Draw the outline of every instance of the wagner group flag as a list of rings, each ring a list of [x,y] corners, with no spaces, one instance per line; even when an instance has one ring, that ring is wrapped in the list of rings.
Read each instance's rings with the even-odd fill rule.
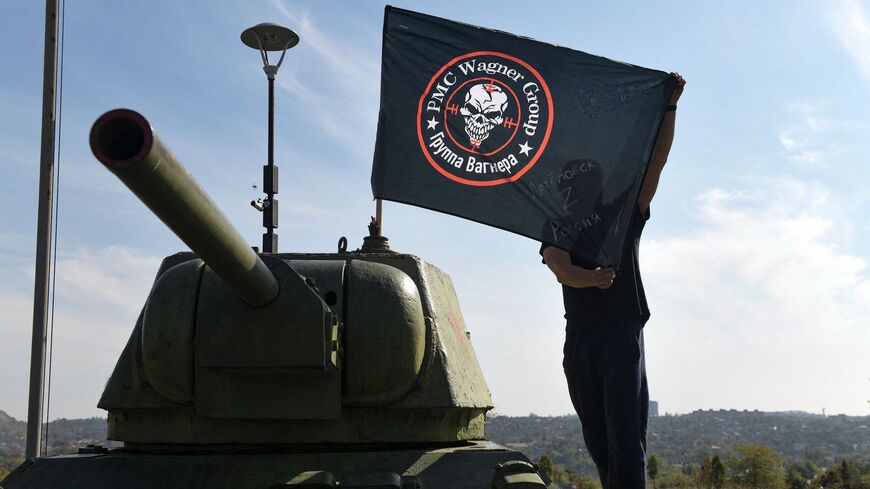
[[[627,229],[666,106],[676,83],[666,72],[648,69],[497,31],[387,6],[384,24],[380,110],[372,176],[374,197],[432,209],[494,226],[569,250],[589,262],[618,267]]]

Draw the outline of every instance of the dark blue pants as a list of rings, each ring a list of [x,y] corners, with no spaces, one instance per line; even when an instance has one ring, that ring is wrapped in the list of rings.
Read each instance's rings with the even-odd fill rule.
[[[563,365],[572,402],[581,422],[585,444],[596,466],[604,489],[645,489],[645,457],[649,399],[645,367],[643,333],[644,319],[630,319],[583,329],[567,326]]]

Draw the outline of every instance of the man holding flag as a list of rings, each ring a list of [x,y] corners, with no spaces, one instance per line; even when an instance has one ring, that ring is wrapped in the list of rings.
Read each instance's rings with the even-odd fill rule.
[[[560,248],[544,243],[541,248],[544,261],[562,285],[567,326],[563,365],[572,402],[581,421],[585,443],[596,465],[604,488],[645,489],[645,456],[649,398],[647,386],[642,328],[650,315],[638,266],[638,245],[643,228],[650,215],[649,208],[670,150],[674,134],[676,106],[686,82],[679,74],[674,74],[677,84],[666,110],[631,219],[621,261],[623,269],[618,274],[611,268],[586,260]]]
[[[649,315],[638,270],[637,245],[673,138],[676,103],[686,82],[678,76],[507,33],[388,6],[385,10],[379,122],[371,178],[373,197],[439,211],[523,235],[543,243],[541,253],[563,286],[568,327],[564,364],[571,396],[583,425],[585,438],[606,488],[643,488],[647,400],[641,328]]]

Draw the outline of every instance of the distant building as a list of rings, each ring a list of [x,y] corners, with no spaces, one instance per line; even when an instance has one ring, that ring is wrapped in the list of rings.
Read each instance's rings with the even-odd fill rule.
[[[653,400],[649,401],[649,416],[659,416],[659,406],[657,401],[651,401]]]
[[[528,448],[530,444],[526,443],[518,442],[516,443],[506,443],[506,447],[507,446],[511,448],[520,449]]]

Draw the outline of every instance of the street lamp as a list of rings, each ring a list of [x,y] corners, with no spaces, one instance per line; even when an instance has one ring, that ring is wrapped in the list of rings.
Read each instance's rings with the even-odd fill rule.
[[[268,82],[268,159],[263,171],[263,192],[267,195],[262,204],[263,220],[263,226],[267,229],[263,236],[263,253],[276,253],[278,246],[278,237],[273,230],[278,227],[278,202],[274,196],[278,191],[278,168],[274,163],[274,80],[283,61],[287,50],[299,43],[299,36],[293,31],[288,28],[272,23],[261,23],[243,31],[240,37],[244,44],[260,52]],[[281,51],[281,55],[276,65],[270,64],[268,54],[270,52]]]

